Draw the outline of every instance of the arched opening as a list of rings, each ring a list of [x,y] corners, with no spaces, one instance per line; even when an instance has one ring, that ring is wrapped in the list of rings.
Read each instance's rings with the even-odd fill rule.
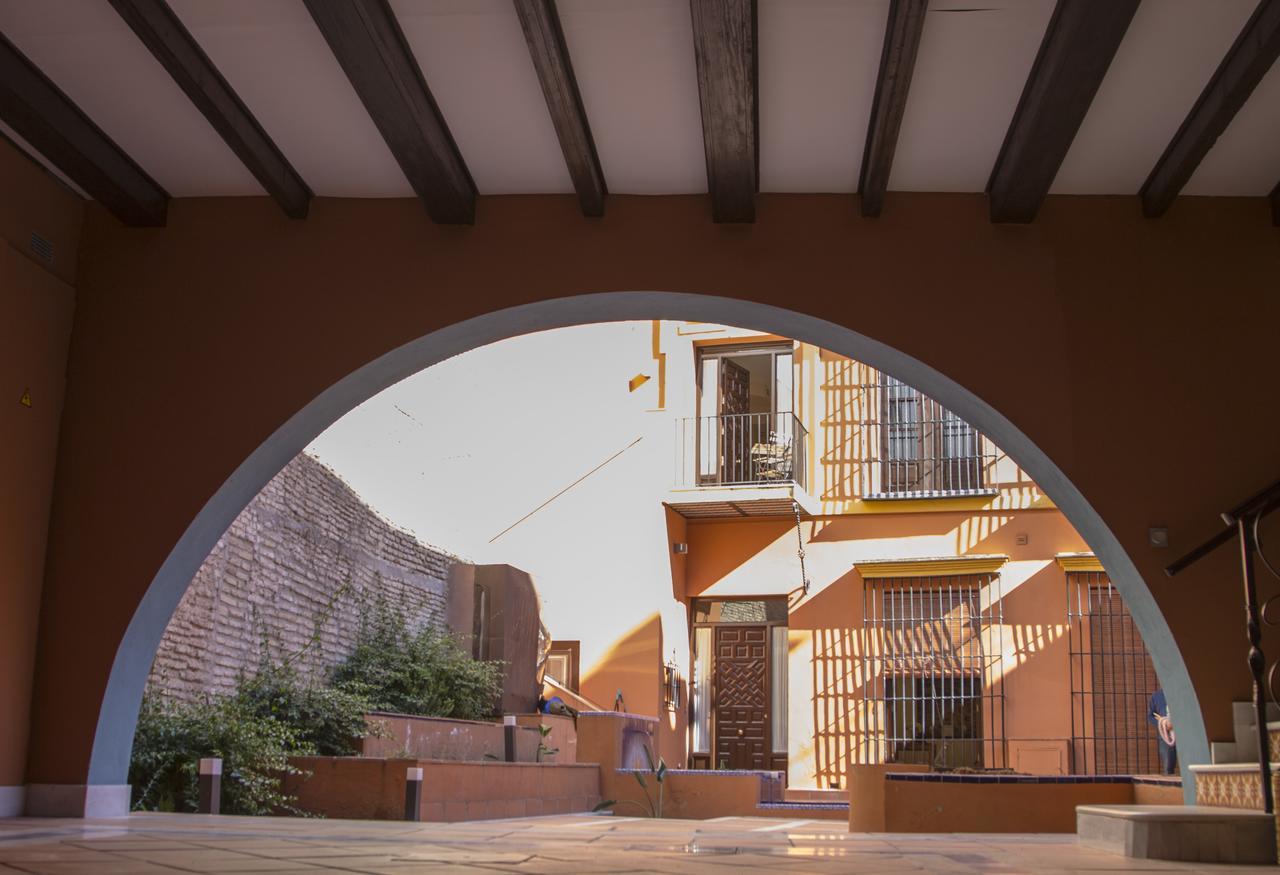
[[[924,363],[850,329],[789,310],[727,298],[655,292],[619,292],[558,299],[499,311],[439,330],[384,355],[335,384],[302,409],[246,459],[204,507],[157,573],[131,622],[114,661],[95,736],[89,783],[123,785],[136,716],[152,658],[165,628],[194,573],[226,527],[266,483],[315,437],[356,406],[402,379],[454,355],[516,335],[572,325],[642,319],[672,319],[733,324],[794,338],[866,363],[921,390],[980,429],[1008,453],[1056,503],[1107,568],[1150,652],[1173,709],[1178,715],[1183,764],[1207,760],[1207,744],[1198,702],[1172,635],[1137,570],[1105,523],[1056,465],[1011,422],[971,392]]]

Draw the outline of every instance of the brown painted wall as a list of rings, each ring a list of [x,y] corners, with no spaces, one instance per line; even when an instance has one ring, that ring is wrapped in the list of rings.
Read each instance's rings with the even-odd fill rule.
[[[52,524],[29,781],[82,782],[100,697],[117,643],[139,597],[189,521],[234,468],[282,422],[338,379],[383,353],[436,328],[508,305],[587,292],[652,289],[725,295],[771,303],[844,324],[917,357],[957,380],[1006,415],[1063,468],[1131,552],[1188,654],[1212,736],[1226,733],[1230,699],[1244,695],[1247,684],[1235,588],[1213,586],[1232,573],[1228,554],[1171,584],[1158,571],[1172,554],[1146,546],[1146,528],[1166,524],[1178,549],[1216,529],[1215,513],[1279,475],[1270,436],[1280,424],[1280,406],[1256,403],[1274,392],[1273,332],[1279,315],[1280,238],[1261,199],[1183,199],[1160,221],[1144,220],[1133,198],[1050,198],[1032,226],[991,225],[982,196],[898,194],[883,219],[861,220],[850,197],[761,195],[755,226],[714,226],[704,197],[613,197],[605,220],[583,220],[572,197],[484,197],[475,228],[434,226],[416,200],[316,200],[306,222],[287,221],[267,199],[183,199],[173,203],[167,229],[124,229],[96,207],[88,211],[79,277],[79,303]]]
[[[0,788],[24,783],[37,624],[69,344],[75,300],[73,285],[82,211],[81,200],[9,145],[0,140],[0,305]],[[52,264],[40,261],[29,250],[31,232],[37,232],[55,245]],[[28,389],[32,400],[29,408],[19,402]]]

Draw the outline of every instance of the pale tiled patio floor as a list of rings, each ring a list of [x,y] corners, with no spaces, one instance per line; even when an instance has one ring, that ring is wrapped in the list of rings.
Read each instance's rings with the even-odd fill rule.
[[[553,817],[447,824],[141,814],[118,820],[75,821],[44,819],[0,820],[0,872],[61,873],[206,872],[310,872],[411,873],[415,872],[660,873],[759,871],[873,873],[908,871],[950,873],[1052,873],[1114,871],[1227,871],[1236,867],[1133,861],[1077,846],[1073,836],[1023,835],[932,835],[850,834],[833,822],[736,818],[716,821],[678,821],[566,815]]]

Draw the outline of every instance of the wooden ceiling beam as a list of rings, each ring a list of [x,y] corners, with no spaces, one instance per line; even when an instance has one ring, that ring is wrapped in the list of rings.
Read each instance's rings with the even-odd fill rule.
[[[863,153],[859,182],[860,212],[865,217],[878,217],[881,213],[927,11],[928,0],[891,0],[875,92]]]
[[[755,221],[755,195],[758,189],[758,85],[757,0],[690,0],[708,182],[712,200],[714,221],[722,223],[749,223]]]
[[[164,0],[110,0],[113,7],[237,156],[290,218],[301,219],[306,217],[312,192],[240,99],[177,16]]]
[[[1280,182],[1273,189],[1269,195],[1273,224],[1280,227]]]
[[[164,226],[169,195],[120,148],[46,76],[4,36],[0,34],[0,118],[31,146],[128,226]]]
[[[303,0],[310,13],[407,178],[435,222],[445,224],[473,224],[475,215],[476,186],[387,0]]]
[[[1189,180],[1204,158],[1280,55],[1280,0],[1261,0],[1140,190],[1144,215],[1152,218],[1162,216]]]
[[[1028,223],[1034,219],[1061,166],[1138,8],[1139,0],[1058,0],[987,185],[992,222]]]
[[[560,145],[584,214],[595,218],[603,215],[607,188],[570,59],[556,5],[555,0],[513,0]]]

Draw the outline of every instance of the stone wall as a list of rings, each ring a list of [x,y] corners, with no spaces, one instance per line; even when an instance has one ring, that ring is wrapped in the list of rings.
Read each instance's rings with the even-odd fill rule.
[[[353,650],[362,615],[381,598],[407,615],[414,626],[430,623],[445,627],[449,572],[461,559],[424,544],[376,515],[337,474],[312,457],[302,453],[286,466],[238,516],[198,571],[165,632],[148,681],[148,691],[185,701],[233,689],[238,673],[255,669],[265,647],[276,660],[302,652],[295,665],[304,676],[318,677]]]

